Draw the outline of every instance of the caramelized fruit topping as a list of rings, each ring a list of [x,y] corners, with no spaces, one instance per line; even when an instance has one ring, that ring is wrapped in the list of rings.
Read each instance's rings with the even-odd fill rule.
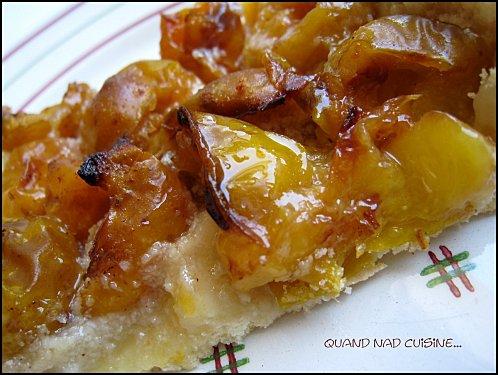
[[[336,139],[340,127],[346,118],[349,108],[354,105],[359,107],[365,112],[372,110],[387,100],[401,95],[422,94],[415,106],[420,115],[431,110],[441,110],[454,115],[468,123],[473,123],[473,114],[472,101],[467,94],[476,91],[479,86],[478,75],[481,69],[489,66],[494,58],[485,49],[485,44],[476,34],[453,25],[443,23],[416,16],[391,16],[374,20],[358,28],[349,39],[345,41],[329,54],[327,63],[314,81],[307,86],[300,96],[300,102],[304,109],[311,113],[314,120],[332,140]]]
[[[79,150],[79,141],[69,138],[45,138],[44,140],[27,143],[13,150],[4,166],[2,185],[3,197],[3,204],[2,215],[4,220],[23,218],[31,218],[41,215],[48,215],[58,217],[68,226],[68,230],[80,241],[85,241],[88,235],[88,230],[104,215],[108,208],[108,199],[106,194],[98,189],[89,186],[79,179],[75,172],[83,158]]]
[[[334,260],[339,267],[352,252],[358,256],[370,252],[382,251],[411,242],[417,242],[420,236],[433,235],[469,214],[474,208],[468,205],[477,199],[476,192],[486,197],[493,189],[492,173],[494,166],[493,147],[487,140],[465,124],[442,112],[429,112],[420,119],[410,114],[418,96],[395,98],[365,117],[354,116],[342,129],[332,155],[307,148],[287,138],[257,128],[247,123],[224,117],[201,113],[189,114],[191,131],[201,157],[212,215],[225,230],[219,237],[218,250],[238,288],[249,289],[269,282],[295,278],[308,283],[300,274],[299,264],[317,249],[330,248],[334,250]]]

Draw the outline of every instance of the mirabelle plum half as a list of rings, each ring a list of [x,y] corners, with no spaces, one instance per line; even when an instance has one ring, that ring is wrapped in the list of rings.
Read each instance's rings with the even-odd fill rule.
[[[406,205],[400,206],[396,200],[386,199],[382,209],[387,212],[378,214],[384,218],[382,231],[364,242],[368,251],[380,251],[409,241],[414,242],[419,229],[427,235],[432,235],[457,222],[466,214],[474,214],[477,208],[474,202],[481,202],[492,193],[494,186],[495,153],[493,145],[480,134],[466,124],[443,112],[434,111],[426,113],[413,127],[408,129],[386,145],[383,151],[392,158],[401,168],[404,178],[404,187],[402,191],[406,191]]]
[[[2,216],[3,220],[26,218],[32,218],[41,215],[48,215],[58,217],[68,226],[68,230],[80,241],[85,241],[88,235],[88,231],[99,219],[103,217],[108,208],[108,201],[107,194],[99,189],[85,184],[75,173],[83,158],[79,150],[80,141],[70,138],[46,138],[40,141],[32,141],[16,148],[11,152],[4,166],[2,185]]]
[[[83,164],[78,173],[87,183],[101,187],[110,195],[111,207],[95,234],[89,254],[90,260],[84,285],[79,290],[81,312],[86,315],[96,316],[116,311],[122,311],[132,307],[146,291],[148,287],[145,277],[146,262],[143,258],[154,243],[172,242],[187,229],[194,209],[190,200],[189,194],[181,184],[176,174],[152,155],[123,141],[107,153],[98,153],[90,156]]]
[[[68,320],[69,308],[77,282],[84,271],[76,260],[80,254],[78,244],[67,228],[60,220],[46,216],[40,216],[29,221],[22,219],[3,222],[2,227],[2,356],[9,358],[23,350],[36,336],[38,332],[52,332],[61,327]]]
[[[332,140],[335,140],[341,125],[346,119],[349,108],[353,105],[358,106],[364,113],[372,110],[388,100],[402,95],[417,94],[423,95],[414,105],[419,115],[432,110],[440,110],[449,113],[470,124],[473,123],[474,112],[468,92],[476,92],[479,86],[479,72],[493,63],[493,56],[486,50],[484,41],[469,30],[464,30],[456,26],[415,16],[397,16],[377,19],[358,28],[349,39],[339,45],[337,49],[329,54],[327,63],[311,84],[301,93],[300,102],[307,111],[312,114],[314,120]]]
[[[290,277],[297,259],[308,254],[310,243],[323,241],[323,227],[328,222],[322,214],[324,207],[319,197],[323,189],[320,182],[326,178],[329,168],[324,155],[316,154],[286,137],[262,130],[242,121],[198,112],[193,113],[190,126],[203,164],[207,189],[208,210],[221,227],[230,228],[220,236],[218,249],[236,283],[242,287],[260,285],[275,279]],[[234,249],[240,249],[235,256]]]
[[[178,61],[184,68],[190,70],[207,83],[237,69],[239,65],[241,52],[244,46],[245,34],[238,5],[231,3],[199,3],[195,7],[183,10],[172,15],[161,15],[161,39],[160,43],[162,59],[169,59]]]
[[[246,30],[246,35],[244,49],[242,53],[242,66],[248,68],[262,67],[264,56],[268,50],[271,50],[281,37],[290,32],[315,6],[315,2],[262,3],[253,2],[242,4]]]
[[[126,136],[138,146],[155,154],[165,151],[163,143],[172,144],[170,138],[174,137],[163,126],[167,112],[173,107],[188,98],[203,85],[196,76],[182,68],[178,62],[166,60],[148,60],[134,63],[128,66],[107,80],[96,96],[91,107],[94,123],[84,129],[83,136],[86,153],[108,150],[121,136]]]
[[[78,136],[82,128],[92,121],[88,114],[88,109],[95,94],[87,84],[76,84],[74,83],[69,85],[67,90],[61,103],[47,108],[38,114],[29,114],[21,112],[13,114],[8,111],[3,111],[2,116],[2,151],[11,151],[15,148],[29,142],[41,140],[48,136],[55,137],[69,137],[74,138]]]
[[[329,53],[334,52],[338,45],[349,38],[357,28],[365,24],[373,19],[373,10],[371,4],[367,3],[345,2],[324,2],[318,4],[304,16],[302,20],[292,29],[281,37],[274,45],[273,51],[284,58],[301,73],[316,72],[327,60]]]

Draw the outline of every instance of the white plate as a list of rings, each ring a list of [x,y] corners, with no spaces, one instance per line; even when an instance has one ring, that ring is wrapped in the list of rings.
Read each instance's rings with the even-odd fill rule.
[[[385,259],[389,267],[365,283],[353,287],[353,295],[342,295],[338,300],[323,304],[306,313],[292,314],[281,319],[267,329],[252,332],[242,345],[235,346],[239,372],[252,371],[431,371],[496,371],[496,214],[475,218],[469,223],[449,230],[433,241],[430,248],[440,261],[444,257],[438,246],[445,245],[456,255],[468,251],[468,258],[459,262],[474,290],[468,290],[458,276],[452,280],[461,295],[457,298],[445,283],[429,288],[426,283],[440,275],[436,272],[421,277],[421,270],[432,263],[428,253],[403,254]],[[13,110],[37,111],[60,100],[69,82],[83,81],[98,89],[106,78],[135,60],[159,58],[159,10],[174,11],[184,6],[170,3],[100,4],[75,3],[57,4],[26,4],[2,3],[2,104],[11,106]],[[413,340],[436,339],[452,347],[413,348]],[[340,339],[359,340],[364,347],[324,347],[334,342],[340,345]],[[201,365],[196,371],[210,371],[215,369],[216,361],[212,360]],[[229,357],[220,345],[221,357],[218,365],[229,366]],[[452,272],[452,265],[445,269]]]

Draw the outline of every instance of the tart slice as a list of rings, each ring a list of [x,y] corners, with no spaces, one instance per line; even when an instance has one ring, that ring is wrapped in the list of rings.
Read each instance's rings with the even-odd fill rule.
[[[352,284],[366,279],[385,266],[380,262],[385,253],[428,248],[431,237],[478,214],[496,210],[495,104],[494,36],[488,33],[489,19],[478,16],[487,6],[423,5],[354,3],[238,5],[205,3],[162,19],[161,56],[170,60],[135,62],[108,79],[97,94],[84,85],[71,84],[62,102],[36,115],[3,113],[2,226],[2,370],[7,371],[127,371],[192,369],[219,342],[238,341],[254,328],[266,327],[286,312],[300,310],[337,297]],[[456,8],[462,17],[450,17]]]

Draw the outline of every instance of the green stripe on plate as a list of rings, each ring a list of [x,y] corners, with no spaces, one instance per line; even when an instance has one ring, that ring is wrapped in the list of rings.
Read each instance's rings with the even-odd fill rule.
[[[244,359],[237,360],[236,363],[223,366],[221,369],[209,371],[209,373],[219,373],[229,369],[236,368],[240,367],[248,363],[249,363],[249,358],[242,358]]]
[[[233,346],[233,352],[237,352],[244,349],[246,345],[242,344],[237,344],[239,345]],[[211,356],[200,359],[200,361],[202,364],[207,363],[213,360],[214,360],[214,358],[212,354]],[[223,350],[219,352],[219,356],[222,357],[222,356],[227,354],[227,350]]]
[[[448,266],[452,263],[455,263],[466,259],[470,256],[468,251],[464,251],[464,252],[458,254],[449,259],[445,259],[441,261],[437,264],[430,265],[426,267],[421,271],[420,275],[423,276],[436,272]]]
[[[431,288],[448,281],[456,277],[458,277],[464,274],[465,272],[470,271],[476,268],[476,264],[471,263],[463,265],[460,269],[450,271],[446,274],[433,279],[427,282],[427,287]]]

